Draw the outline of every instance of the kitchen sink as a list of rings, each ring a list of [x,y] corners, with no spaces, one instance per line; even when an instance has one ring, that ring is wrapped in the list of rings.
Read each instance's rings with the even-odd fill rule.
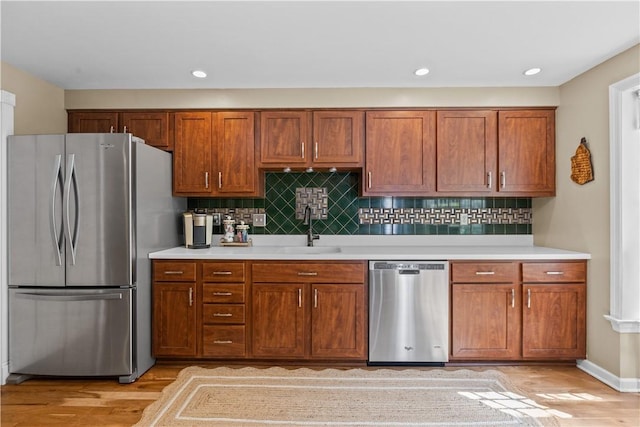
[[[288,254],[322,254],[337,253],[341,252],[341,247],[319,246],[310,247],[306,246],[288,246],[286,247],[281,247],[277,252]]]

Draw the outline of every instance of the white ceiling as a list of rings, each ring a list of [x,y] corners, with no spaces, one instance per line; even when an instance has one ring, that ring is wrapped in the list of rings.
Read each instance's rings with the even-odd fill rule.
[[[433,87],[557,86],[640,42],[640,0],[612,1],[287,1],[13,1],[1,0],[1,60],[66,89],[250,88]],[[200,81],[189,74],[192,69],[206,70],[208,77]],[[525,77],[523,71],[533,66],[543,68],[537,76]],[[417,77],[412,72],[423,65],[432,71],[425,77]]]

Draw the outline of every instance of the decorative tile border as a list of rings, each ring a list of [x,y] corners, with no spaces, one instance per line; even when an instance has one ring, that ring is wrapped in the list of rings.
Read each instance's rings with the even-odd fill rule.
[[[467,225],[478,224],[532,224],[532,213],[530,208],[491,208],[469,209],[445,208],[360,208],[358,212],[359,224],[432,224],[436,225],[445,224],[462,224],[461,215],[467,214]]]
[[[209,213],[218,213],[222,214],[223,220],[225,215],[229,215],[234,219],[236,223],[240,223],[241,220],[248,224],[252,225],[253,221],[252,214],[266,213],[264,208],[210,208],[206,210]]]

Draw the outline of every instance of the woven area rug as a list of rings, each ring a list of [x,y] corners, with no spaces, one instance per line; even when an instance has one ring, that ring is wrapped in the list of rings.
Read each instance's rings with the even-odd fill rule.
[[[524,396],[509,384],[506,376],[495,370],[479,372],[464,369],[456,370],[432,369],[339,369],[229,368],[224,367],[211,369],[190,366],[179,373],[177,380],[165,388],[160,399],[146,408],[137,427],[164,426],[422,426],[558,426],[552,412]]]

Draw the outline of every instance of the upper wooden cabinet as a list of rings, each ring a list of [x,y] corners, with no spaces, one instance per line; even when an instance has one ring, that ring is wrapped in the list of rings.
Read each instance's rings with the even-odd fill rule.
[[[175,128],[174,169],[174,194],[185,196],[256,196],[260,194],[260,182],[255,161],[255,112],[182,112],[174,114]]]
[[[548,109],[534,110],[506,110],[502,111],[482,110],[445,110],[437,112],[437,192],[444,195],[463,196],[471,196],[480,194],[506,196],[555,196],[555,111]]]
[[[117,132],[130,133],[144,140],[146,144],[168,151],[173,150],[173,140],[170,126],[169,113],[156,111],[142,112],[90,111],[68,111],[68,132],[73,133],[104,133]]]
[[[178,195],[186,195],[197,194],[210,195],[213,189],[212,180],[212,167],[214,159],[212,140],[212,117],[210,112],[182,112],[174,114],[175,140],[173,163],[173,192]]]
[[[173,140],[170,130],[170,125],[169,114],[165,112],[127,112],[120,114],[120,124],[124,132],[129,132],[145,140],[145,143],[165,150],[172,150],[173,148],[171,143]]]
[[[366,166],[363,185],[363,195],[404,195],[413,196],[431,194],[435,192],[436,174],[436,111],[367,111],[366,116]]]
[[[498,111],[498,158],[499,180],[498,192],[505,196],[555,196],[555,110],[547,109],[538,110],[512,110]]]
[[[364,112],[343,110],[322,110],[320,111],[262,111],[260,122],[260,163],[262,168],[271,169],[288,167],[295,168],[307,167],[326,168],[336,167],[347,168],[362,168],[364,143]]]
[[[497,112],[488,110],[477,111],[455,110],[437,111],[437,191],[461,195],[491,193],[495,191],[497,180],[497,169],[496,171],[498,146],[497,135]]]

